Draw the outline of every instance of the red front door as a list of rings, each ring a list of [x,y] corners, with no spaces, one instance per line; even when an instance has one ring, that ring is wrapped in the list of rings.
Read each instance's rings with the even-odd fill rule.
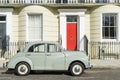
[[[76,19],[77,17],[76,16],[68,16],[67,18],[68,18],[67,20],[67,24],[66,24],[67,26],[66,27],[67,27],[66,29],[67,29],[67,50],[74,51],[77,50],[77,21],[76,21],[77,19]],[[68,20],[70,18],[70,20]],[[74,18],[72,19],[72,18]],[[73,20],[74,19],[74,20]]]

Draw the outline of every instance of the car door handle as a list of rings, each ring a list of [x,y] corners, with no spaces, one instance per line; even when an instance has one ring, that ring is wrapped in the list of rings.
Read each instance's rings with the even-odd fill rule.
[[[46,54],[46,56],[51,56],[51,54]]]

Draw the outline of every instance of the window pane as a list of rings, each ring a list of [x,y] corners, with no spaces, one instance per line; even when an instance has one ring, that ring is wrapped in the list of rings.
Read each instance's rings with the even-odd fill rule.
[[[77,16],[67,16],[67,22],[77,22]]]
[[[109,16],[105,16],[105,26],[109,26]]]
[[[42,36],[42,15],[35,14],[37,15],[33,14],[31,16],[30,14],[28,20],[29,18],[28,22],[29,20],[28,29],[28,33],[29,31],[28,35],[29,39],[30,39],[34,40],[32,39],[37,40],[41,40]]]
[[[44,51],[44,45],[39,45],[34,48],[34,52],[38,52],[43,53]]]
[[[96,3],[107,3],[107,0],[96,0]]]
[[[114,26],[115,25],[114,22],[114,16],[110,16],[110,26]]]
[[[45,52],[45,45],[43,44],[36,44],[32,46],[31,46],[28,51],[28,52],[32,52],[43,53]]]
[[[114,27],[110,27],[110,39],[115,39],[116,37],[116,28]]]
[[[107,27],[105,27],[105,38],[108,39],[109,39],[109,28]]]
[[[0,16],[0,21],[6,21],[6,17],[4,16]]]
[[[57,52],[57,46],[54,44],[49,44],[48,47],[48,52]]]
[[[0,37],[2,37],[6,35],[6,23],[0,23]]]

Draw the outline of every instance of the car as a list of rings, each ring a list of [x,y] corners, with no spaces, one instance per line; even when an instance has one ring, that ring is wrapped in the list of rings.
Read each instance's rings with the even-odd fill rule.
[[[84,70],[89,68],[91,67],[90,62],[89,56],[87,55],[85,51],[68,51],[62,48],[61,44],[57,42],[45,42],[41,41],[43,42],[37,42],[29,43],[25,48],[23,51],[19,52],[10,59],[7,65],[8,70],[11,69],[15,70],[15,72],[17,75],[24,76],[29,74],[31,70],[36,71],[36,70],[51,71],[69,71],[73,76],[77,76],[81,75],[84,71]]]

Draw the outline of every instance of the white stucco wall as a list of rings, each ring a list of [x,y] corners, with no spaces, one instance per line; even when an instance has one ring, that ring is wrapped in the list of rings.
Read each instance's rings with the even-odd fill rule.
[[[92,42],[93,41],[104,41],[102,38],[102,13],[117,13],[118,15],[118,21],[117,19],[118,23],[118,30],[120,29],[120,24],[119,26],[120,22],[119,24],[120,18],[120,7],[119,6],[111,5],[104,5],[106,6],[95,7],[91,10],[90,21],[90,34],[91,38],[90,36]],[[118,39],[115,41],[120,41],[120,35],[119,30],[118,32]]]
[[[58,36],[59,30],[58,32],[59,28],[58,23],[57,13],[55,9],[47,8],[48,7],[36,6],[29,6],[25,7],[20,11],[19,16],[19,40],[23,40],[31,41],[29,40],[28,40],[27,35],[27,18],[28,14],[42,14],[43,16],[43,38],[41,38],[45,41],[58,41]]]

